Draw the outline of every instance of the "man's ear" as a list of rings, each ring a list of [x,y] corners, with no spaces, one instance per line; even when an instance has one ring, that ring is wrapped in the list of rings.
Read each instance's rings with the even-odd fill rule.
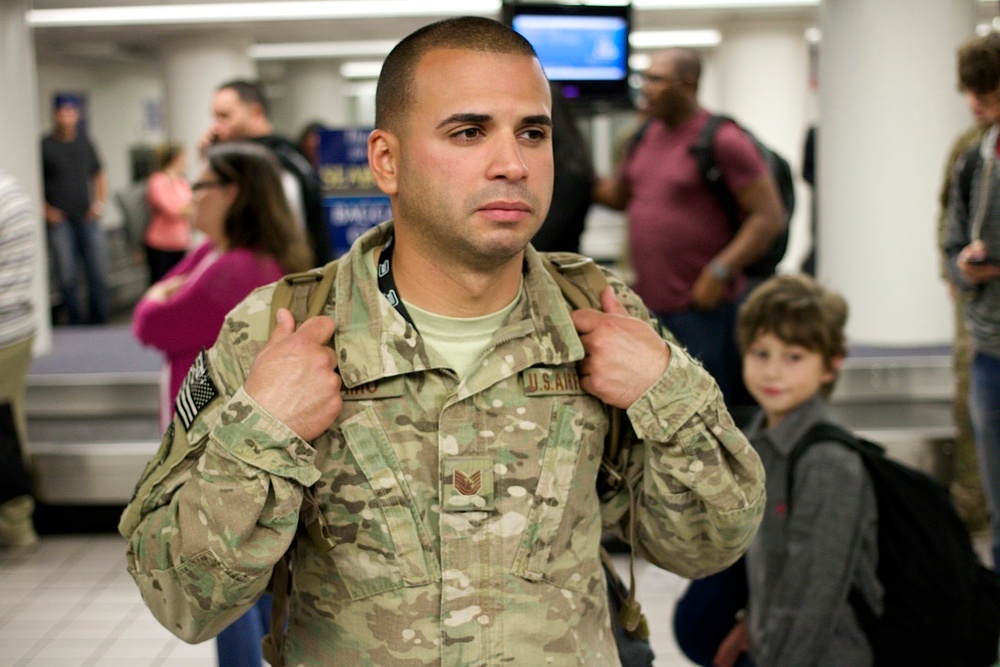
[[[249,115],[254,118],[259,119],[264,118],[262,119],[267,119],[267,114],[262,104],[255,102],[250,102],[248,106]]]
[[[376,184],[382,192],[388,195],[394,195],[398,192],[399,150],[399,139],[392,133],[383,129],[375,129],[368,137],[368,162]]]

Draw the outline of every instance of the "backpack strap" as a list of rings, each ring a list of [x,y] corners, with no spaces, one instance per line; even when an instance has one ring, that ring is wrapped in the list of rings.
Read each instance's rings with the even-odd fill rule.
[[[811,427],[792,449],[788,458],[788,466],[786,474],[787,486],[786,508],[789,515],[792,510],[792,492],[794,481],[794,471],[799,461],[811,445],[820,442],[836,442],[859,454],[866,469],[865,458],[873,456],[884,456],[884,448],[867,440],[860,438],[841,426],[830,422],[820,422]],[[860,591],[852,586],[848,595],[848,601],[855,613],[859,626],[868,638],[876,637],[880,619]]]
[[[283,307],[289,309],[297,324],[322,313],[332,291],[338,268],[337,262],[330,262],[320,270],[287,275],[275,284],[271,300],[269,332],[274,329],[278,310]],[[288,616],[294,542],[274,566],[269,587],[273,597],[269,625],[269,634],[263,638],[262,648],[265,659],[273,667],[281,667],[283,663],[282,653]],[[303,501],[300,510],[300,520],[312,540],[324,551],[332,550],[334,543],[318,509],[318,504],[313,486],[303,490]],[[308,512],[309,520],[305,522],[302,517],[303,512]]]
[[[717,163],[714,150],[715,135],[722,124],[728,122],[740,126],[731,118],[726,116],[713,114],[701,130],[697,139],[688,150],[696,160],[698,169],[707,188],[720,204],[734,228],[739,226],[741,218],[741,211],[738,203],[726,183],[721,170]]]
[[[271,301],[269,331],[274,328],[278,309],[284,307],[290,310],[297,324],[321,313],[333,288],[338,266],[337,262],[330,262],[321,269],[286,275],[275,284]]]
[[[625,148],[622,155],[625,161],[631,157],[652,121],[650,120],[646,120],[628,137]]]
[[[966,149],[958,161],[955,175],[962,201],[968,210],[972,208],[971,203],[972,183],[974,172],[981,162],[980,145],[978,141],[976,144]]]
[[[609,428],[601,463],[609,487],[616,490],[625,487],[629,497],[629,523],[628,530],[630,582],[627,595],[622,601],[617,621],[631,634],[640,638],[648,638],[648,628],[636,595],[634,567],[637,499],[634,490],[627,477],[629,449],[622,445],[624,437],[622,409],[607,405]],[[540,253],[539,257],[548,272],[558,285],[565,299],[574,309],[589,308],[601,309],[601,294],[610,285],[605,274],[591,258],[569,253]],[[602,557],[607,566],[607,556],[602,546]]]
[[[789,454],[786,475],[787,493],[786,504],[788,512],[791,512],[792,491],[794,482],[794,472],[799,460],[813,444],[820,442],[837,442],[862,455],[883,455],[883,450],[880,446],[860,438],[841,426],[830,422],[819,422],[809,429],[798,441]]]

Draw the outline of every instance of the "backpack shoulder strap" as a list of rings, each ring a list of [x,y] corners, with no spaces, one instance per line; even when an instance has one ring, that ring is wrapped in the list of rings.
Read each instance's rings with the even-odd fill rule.
[[[859,454],[867,470],[867,461],[874,457],[884,457],[885,450],[882,446],[860,437],[846,429],[836,424],[828,422],[820,422],[810,428],[802,438],[798,441],[789,454],[788,467],[786,474],[788,497],[786,501],[789,513],[791,509],[791,491],[794,481],[794,472],[799,460],[812,445],[819,442],[837,442]]]
[[[955,176],[957,180],[960,195],[967,208],[971,209],[971,196],[973,175],[981,160],[980,147],[978,141],[976,144],[966,149],[958,161]]]
[[[625,148],[622,154],[624,159],[630,158],[647,130],[651,122],[650,120],[644,120],[639,126],[628,138],[626,144]]]
[[[338,266],[338,262],[330,262],[321,269],[316,269],[305,272],[286,275],[276,283],[272,295],[271,302],[269,331],[274,327],[278,310],[283,307],[290,310],[297,324],[321,313],[333,288]]]
[[[543,265],[562,291],[564,297],[574,309],[589,308],[601,308],[600,295],[610,284],[602,270],[591,258],[571,253],[554,252],[552,253],[538,253]]]
[[[786,507],[789,514],[792,510],[792,490],[794,482],[794,472],[799,460],[813,444],[820,442],[836,442],[859,454],[866,469],[868,468],[867,461],[870,457],[883,456],[884,450],[881,446],[859,437],[839,425],[828,422],[820,422],[811,427],[793,448],[789,455],[788,466],[786,473]],[[859,626],[868,638],[876,637],[880,619],[859,589],[852,586],[848,595],[848,601],[854,610]]]
[[[320,314],[323,310],[333,289],[338,267],[337,262],[329,262],[323,268],[285,276],[275,284],[271,299],[269,331],[273,330],[279,308],[288,308],[297,324]],[[262,648],[265,659],[273,667],[279,667],[284,664],[282,655],[287,620],[290,588],[293,544],[274,565],[269,588],[272,594],[269,634],[263,638]],[[328,551],[334,545],[318,511],[309,511],[312,519],[305,524],[306,530],[312,540]],[[302,506],[300,510],[300,523],[304,523],[302,513],[317,504],[312,486],[304,489]]]
[[[695,159],[702,178],[706,186],[719,203],[734,226],[738,226],[740,219],[740,211],[738,203],[726,184],[721,170],[717,162],[714,149],[716,132],[723,123],[732,123],[738,125],[733,119],[727,116],[713,114],[700,132],[696,141],[690,146],[689,151]]]
[[[625,487],[629,495],[629,518],[628,537],[630,561],[629,565],[630,579],[627,596],[622,601],[617,621],[634,637],[648,638],[648,627],[636,595],[634,568],[635,558],[635,518],[637,507],[637,499],[627,476],[629,449],[623,445],[625,434],[623,411],[619,408],[608,405],[609,429],[600,467],[607,477],[607,484],[615,489]],[[571,253],[538,253],[543,265],[559,287],[565,299],[574,309],[589,308],[601,309],[601,294],[610,284],[604,272],[591,258]]]
[[[830,441],[838,442],[852,449],[857,449],[859,444],[856,436],[840,426],[829,422],[820,422],[811,427],[799,440],[789,453],[786,477],[787,483],[786,487],[788,496],[786,500],[790,512],[791,506],[791,491],[794,481],[794,472],[798,462],[810,447],[817,442]]]
[[[603,292],[610,284],[605,274],[591,258],[571,253],[538,253],[543,265],[559,287],[566,301],[575,309],[592,308],[601,309],[600,297]],[[619,446],[621,438],[621,409],[611,407],[609,415],[610,422],[609,439],[605,452],[605,462],[611,466],[616,482],[625,479],[617,473],[625,472],[619,469]]]

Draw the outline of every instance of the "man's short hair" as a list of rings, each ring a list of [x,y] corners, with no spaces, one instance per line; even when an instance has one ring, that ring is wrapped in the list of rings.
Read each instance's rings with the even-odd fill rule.
[[[834,359],[846,356],[846,344],[844,330],[848,315],[848,304],[840,294],[823,287],[806,275],[783,275],[770,278],[752,291],[740,309],[737,321],[737,338],[741,353],[745,354],[758,336],[770,333],[788,345],[798,345],[821,355],[828,368]],[[832,390],[832,384],[826,389]]]
[[[991,33],[985,36],[973,38],[963,44],[958,51],[958,71],[959,91],[970,92],[977,95],[985,95],[995,92],[1000,86],[1000,33]]]
[[[377,85],[375,126],[382,129],[389,129],[398,123],[403,114],[412,105],[414,72],[419,61],[427,52],[437,49],[456,49],[537,57],[531,45],[526,39],[509,27],[497,21],[481,17],[457,17],[436,22],[423,27],[412,33],[397,44],[385,59]],[[490,76],[489,72],[484,72],[483,76]]]
[[[241,101],[245,104],[259,104],[263,110],[265,117],[269,112],[268,105],[262,89],[257,83],[239,79],[225,82],[217,87],[217,92],[227,89],[233,90]]]

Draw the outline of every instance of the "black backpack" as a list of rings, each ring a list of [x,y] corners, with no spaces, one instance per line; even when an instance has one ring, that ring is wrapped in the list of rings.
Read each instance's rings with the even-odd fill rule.
[[[708,188],[720,203],[735,228],[739,227],[744,216],[734,196],[727,186],[714,157],[714,136],[723,122],[732,122],[750,138],[765,162],[774,180],[785,214],[785,228],[764,255],[743,269],[743,273],[750,278],[766,278],[774,275],[776,267],[786,253],[789,237],[789,227],[795,204],[795,196],[793,175],[787,160],[764,144],[751,132],[729,117],[720,115],[712,115],[702,130],[695,144],[691,146],[690,151],[697,161],[700,172]]]
[[[857,591],[852,590],[849,598],[859,622],[873,648],[876,667],[987,667],[997,662],[1000,633],[1000,576],[981,565],[966,529],[951,502],[947,489],[924,473],[887,458],[882,447],[854,435],[835,424],[823,423],[815,425],[790,452],[788,471],[789,509],[790,513],[795,464],[810,445],[823,441],[835,441],[858,453],[873,483],[878,511],[878,577],[884,589],[884,612],[877,617]]]

